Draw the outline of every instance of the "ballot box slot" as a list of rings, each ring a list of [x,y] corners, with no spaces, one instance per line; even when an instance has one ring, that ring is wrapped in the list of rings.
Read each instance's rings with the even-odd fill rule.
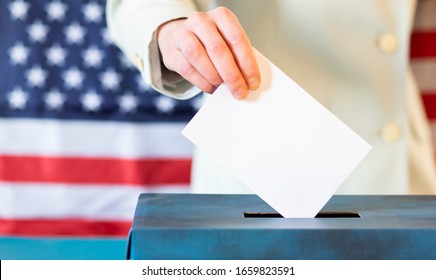
[[[360,214],[357,212],[349,212],[343,211],[345,212],[320,212],[314,217],[317,218],[361,218]],[[244,212],[244,218],[282,218],[284,217],[280,214],[275,212]]]

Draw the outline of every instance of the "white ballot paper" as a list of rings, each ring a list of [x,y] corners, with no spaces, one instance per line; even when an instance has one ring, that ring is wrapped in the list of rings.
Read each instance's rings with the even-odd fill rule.
[[[208,153],[218,162],[285,218],[313,218],[318,213],[353,170],[370,150],[371,146],[337,118],[310,95],[256,50],[256,56],[261,72],[262,82],[259,89],[250,93],[247,99],[240,101],[234,99],[225,85],[220,86],[183,130],[182,134],[192,141],[201,150]]]

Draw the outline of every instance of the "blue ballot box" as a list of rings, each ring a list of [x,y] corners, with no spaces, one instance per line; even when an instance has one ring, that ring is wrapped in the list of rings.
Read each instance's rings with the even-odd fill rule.
[[[217,195],[195,194],[142,194],[139,199],[129,239],[129,258],[136,259],[306,259],[436,259],[436,196],[333,196],[316,218],[282,218],[267,204],[256,195]]]

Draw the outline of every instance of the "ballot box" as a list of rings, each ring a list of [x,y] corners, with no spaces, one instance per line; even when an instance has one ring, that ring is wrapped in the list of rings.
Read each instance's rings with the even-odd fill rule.
[[[315,218],[283,218],[259,197],[255,195],[171,194],[142,194],[139,198],[129,238],[128,249],[128,259],[187,259],[191,260],[202,259],[236,260],[251,259],[302,259],[306,260],[339,259],[436,259],[436,196],[370,196],[334,195]]]

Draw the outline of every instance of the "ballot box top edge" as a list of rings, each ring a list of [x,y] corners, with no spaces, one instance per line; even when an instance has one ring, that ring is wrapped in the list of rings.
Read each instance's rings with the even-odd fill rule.
[[[146,193],[140,195],[132,228],[137,230],[144,229],[148,230],[173,229],[177,230],[212,229],[276,229],[317,229],[332,230],[339,229],[343,230],[364,229],[427,229],[436,230],[436,196],[416,195],[334,195],[323,208],[320,212],[354,212],[359,214],[361,218],[250,218],[244,218],[244,212],[276,213],[276,211],[255,194],[164,194]]]

